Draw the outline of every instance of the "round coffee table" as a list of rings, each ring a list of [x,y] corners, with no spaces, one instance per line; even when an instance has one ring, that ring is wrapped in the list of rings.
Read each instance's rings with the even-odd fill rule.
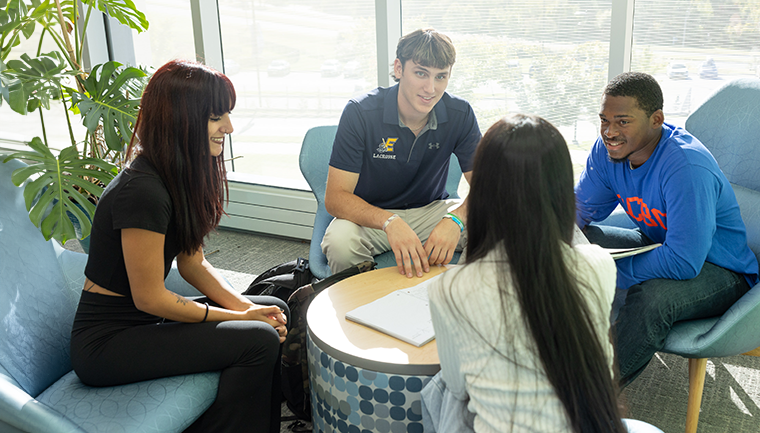
[[[318,433],[340,432],[361,433],[369,432],[388,433],[423,433],[420,390],[440,369],[436,341],[417,347],[380,332],[345,319],[345,313],[397,290],[410,287],[445,271],[450,267],[434,267],[421,278],[408,279],[393,267],[363,273],[337,283],[316,296],[307,310],[307,345],[313,421],[313,432]]]

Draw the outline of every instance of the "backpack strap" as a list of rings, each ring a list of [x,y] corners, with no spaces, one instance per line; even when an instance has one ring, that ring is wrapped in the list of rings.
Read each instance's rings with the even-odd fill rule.
[[[376,269],[377,263],[370,261],[364,261],[323,279],[313,284],[315,294],[334,284],[347,278],[367,271]]]

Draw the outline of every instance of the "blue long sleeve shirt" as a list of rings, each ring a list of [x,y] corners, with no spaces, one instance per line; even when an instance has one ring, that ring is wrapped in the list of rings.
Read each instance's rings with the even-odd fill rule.
[[[589,222],[604,220],[619,203],[645,236],[663,245],[649,252],[617,260],[618,287],[625,289],[635,284],[657,278],[684,280],[696,277],[706,261],[744,275],[751,287],[758,282],[758,266],[757,259],[747,245],[746,230],[733,189],[711,154],[701,142],[682,128],[664,124],[661,138],[649,160],[634,170],[628,162],[614,163],[609,160],[607,151],[600,137],[595,143],[588,158],[586,168],[575,188],[577,207],[577,224],[583,229]]]

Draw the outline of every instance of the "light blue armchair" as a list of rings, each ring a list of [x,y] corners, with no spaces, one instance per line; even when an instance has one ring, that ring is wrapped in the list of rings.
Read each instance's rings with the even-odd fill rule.
[[[11,172],[24,164],[16,160],[2,163],[4,156],[0,155],[0,315],[2,322],[0,329],[0,431],[40,433],[151,432],[160,433],[181,432],[203,413],[216,398],[219,372],[178,376],[114,387],[94,388],[83,385],[72,370],[69,354],[70,333],[83,283],[87,255],[63,249],[56,241],[45,241],[40,232],[30,221],[25,206],[21,188],[11,184]],[[167,280],[167,286],[180,293],[188,295],[199,294],[174,271]]]
[[[740,79],[726,84],[719,89],[688,117],[685,127],[709,149],[732,185],[738,201],[747,232],[749,248],[760,258],[760,161],[760,79]],[[723,316],[706,319],[677,322],[667,336],[663,352],[675,354],[689,358],[689,394],[687,410],[686,433],[695,433],[697,429],[706,369],[707,358],[731,356],[742,354],[760,356],[760,283],[742,297]],[[629,227],[635,226],[625,213],[618,209],[601,224]]]
[[[309,254],[309,265],[314,276],[321,279],[331,275],[327,260],[321,249],[321,242],[328,226],[333,218],[325,209],[324,198],[330,157],[335,136],[338,126],[321,126],[312,128],[305,135],[300,152],[299,163],[301,171],[314,193],[318,206],[314,222]],[[462,176],[462,172],[456,157],[452,154],[446,188],[452,198],[458,198],[457,190]],[[392,252],[386,252],[373,258],[379,268],[396,266],[395,258]],[[455,253],[452,263],[457,263],[460,253]]]
[[[746,226],[749,246],[760,260],[760,155],[760,79],[741,79],[725,84],[688,117],[685,128],[699,139],[712,153],[733,187],[741,210],[742,218]],[[663,351],[689,358],[689,393],[686,428],[686,433],[696,433],[705,375],[707,358],[746,354],[760,356],[760,294],[760,283],[742,297],[723,316],[708,319],[680,322],[675,325],[667,337]]]

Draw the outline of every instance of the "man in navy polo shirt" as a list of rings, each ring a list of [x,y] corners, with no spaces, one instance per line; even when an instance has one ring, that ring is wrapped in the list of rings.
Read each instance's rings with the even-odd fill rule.
[[[415,31],[402,37],[398,43],[393,75],[398,84],[389,88],[378,88],[348,103],[341,117],[331,156],[325,199],[326,210],[335,217],[326,232],[322,246],[333,274],[388,250],[394,251],[399,272],[410,277],[428,272],[430,265],[449,264],[455,251],[461,251],[466,239],[465,226],[467,201],[447,200],[449,195],[445,188],[451,153],[456,154],[466,180],[470,182],[473,156],[481,135],[474,113],[468,102],[445,93],[455,59],[455,48],[448,37],[431,29]]]

